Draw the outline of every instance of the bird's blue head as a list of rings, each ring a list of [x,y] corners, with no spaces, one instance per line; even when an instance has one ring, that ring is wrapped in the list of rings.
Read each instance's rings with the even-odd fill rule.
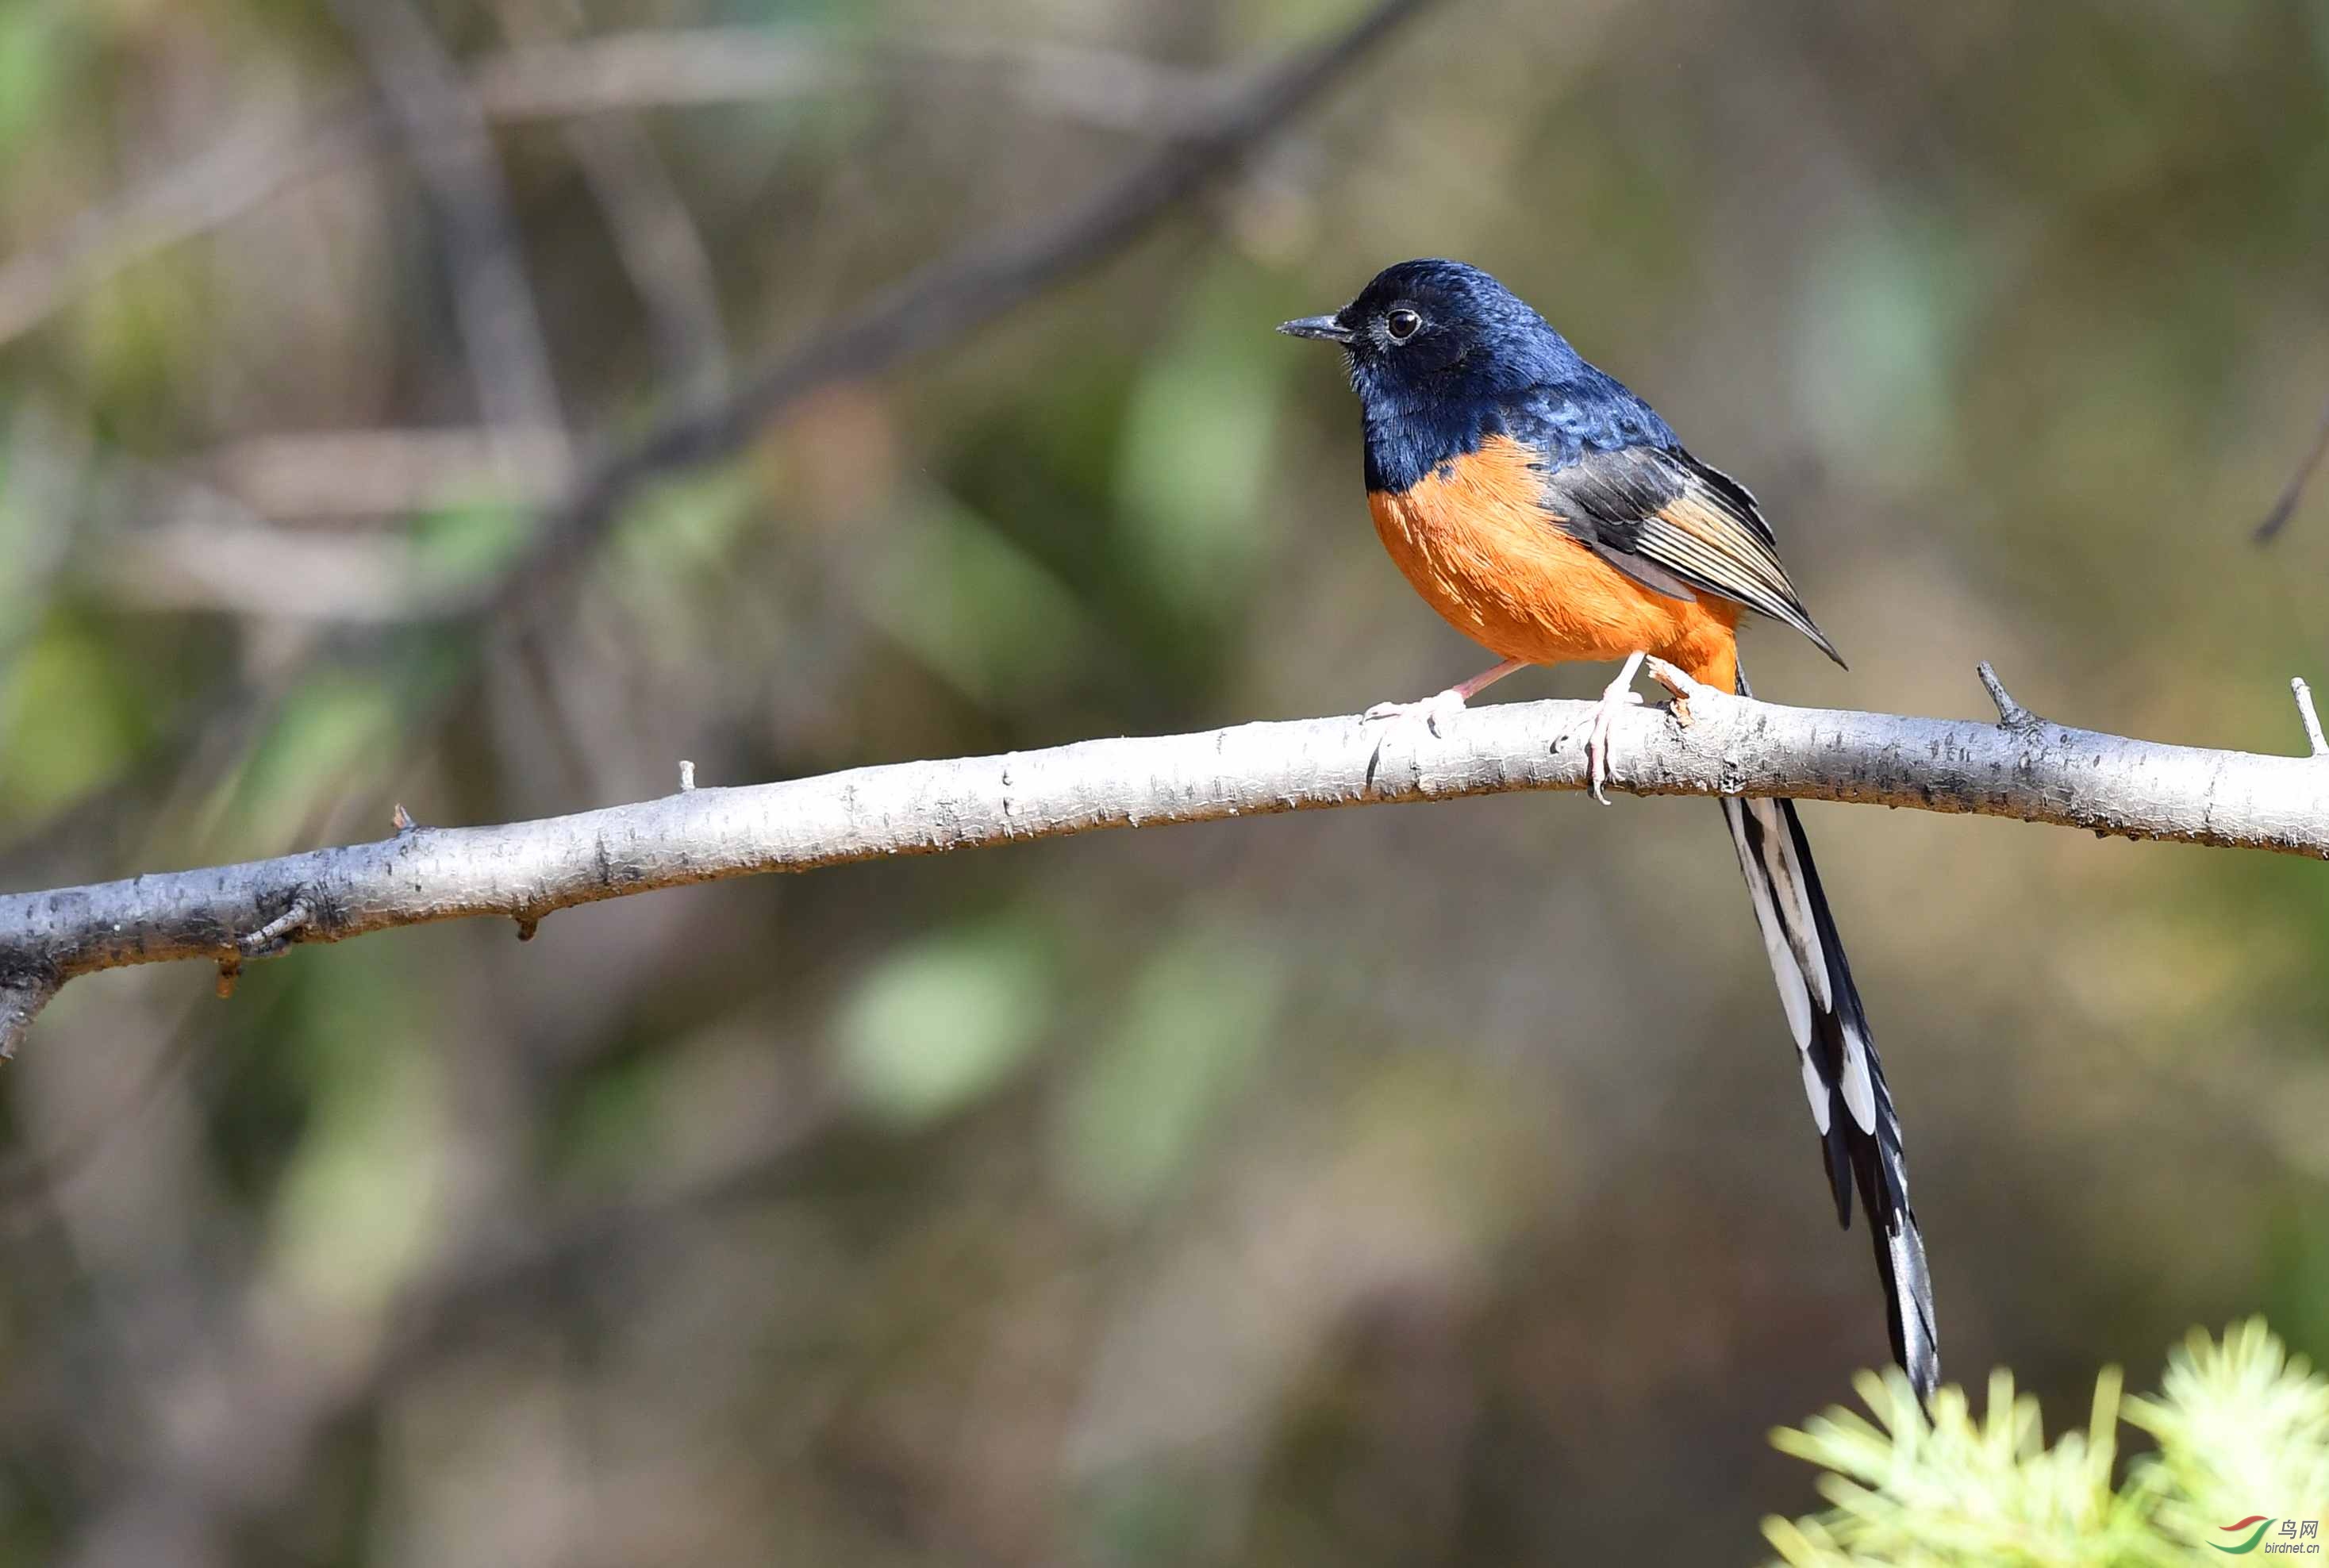
[[[1587,367],[1565,339],[1537,313],[1488,273],[1461,262],[1429,258],[1400,263],[1379,273],[1353,301],[1334,315],[1287,322],[1278,329],[1290,335],[1334,342],[1344,347],[1353,387],[1371,415],[1418,416],[1446,406],[1575,380]]]
[[[1283,323],[1280,332],[1341,345],[1363,412],[1368,488],[1400,492],[1454,458],[1476,450],[1490,437],[1507,434],[1536,444],[1548,467],[1561,467],[1588,448],[1674,444],[1674,434],[1654,411],[1613,378],[1587,363],[1540,315],[1488,274],[1466,263],[1422,259],[1389,267],[1339,313]]]

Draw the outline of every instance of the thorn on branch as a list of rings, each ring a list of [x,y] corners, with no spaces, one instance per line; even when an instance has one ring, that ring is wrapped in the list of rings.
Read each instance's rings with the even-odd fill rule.
[[[236,940],[242,957],[259,958],[277,956],[287,949],[297,934],[309,925],[314,916],[305,897],[296,899],[283,912],[254,932]]]
[[[239,959],[227,959],[219,961],[214,987],[217,997],[222,1000],[230,999],[233,995],[241,972],[241,966]]]
[[[2310,685],[2301,677],[2293,677],[2290,683],[2302,723],[2309,744],[2311,756],[2316,759],[2329,756],[2329,738],[2324,738],[2322,722],[2317,713]]]
[[[1981,661],[1976,667],[1978,675],[1997,710],[2001,727],[2013,732],[2027,732],[2044,723],[2039,716],[2023,706],[2008,693],[1988,662]]]
[[[522,942],[533,941],[537,934],[540,923],[540,916],[521,914],[514,917],[517,940]]]
[[[394,830],[399,836],[416,831],[418,825],[400,801],[394,806],[391,818]]]
[[[696,788],[693,761],[683,759],[679,763],[679,787],[681,793],[691,792]]]

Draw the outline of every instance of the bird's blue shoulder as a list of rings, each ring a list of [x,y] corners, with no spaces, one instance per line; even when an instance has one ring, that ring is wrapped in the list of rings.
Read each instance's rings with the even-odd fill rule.
[[[1636,447],[1674,449],[1678,443],[1675,435],[1654,409],[1617,381],[1589,364],[1579,376],[1559,383],[1529,389],[1505,410],[1508,434],[1538,449],[1549,471],[1565,468],[1590,451],[1612,451]]]
[[[1491,437],[1509,437],[1536,449],[1547,472],[1567,468],[1587,453],[1644,446],[1669,449],[1678,446],[1676,436],[1655,410],[1614,378],[1589,364],[1579,364],[1575,373],[1558,381],[1484,397],[1448,400],[1390,416],[1369,413],[1366,421],[1366,484],[1371,492],[1401,493],[1446,465],[1478,450]]]

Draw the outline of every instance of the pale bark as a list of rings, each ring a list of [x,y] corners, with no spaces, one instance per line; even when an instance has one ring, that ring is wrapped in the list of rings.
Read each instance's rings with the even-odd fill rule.
[[[240,963],[302,942],[334,941],[393,927],[490,914],[514,920],[525,936],[546,913],[582,903],[681,884],[1078,834],[1345,806],[1440,800],[1520,790],[1583,789],[1585,703],[1535,702],[1460,712],[1433,732],[1418,720],[1372,723],[1350,717],[1261,723],[1175,736],[1098,740],[1024,753],[904,763],[748,787],[691,789],[657,799],[540,821],[465,828],[417,827],[382,840],[237,864],[0,897],[0,1046],[11,1051],[42,1005],[64,981],[95,970],[176,959],[215,961],[228,982]],[[1619,713],[1611,736],[1611,788],[1635,794],[1777,796],[2010,817],[2124,836],[2329,856],[2329,759],[2199,750],[2071,729],[2031,716],[1994,688],[2006,718],[1995,723],[1786,707],[1691,688],[1688,720],[1662,706]]]

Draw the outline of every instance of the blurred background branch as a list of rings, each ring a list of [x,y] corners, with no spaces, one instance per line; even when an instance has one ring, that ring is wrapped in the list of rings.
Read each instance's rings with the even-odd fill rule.
[[[407,0],[334,0],[334,11],[358,43],[437,211],[457,320],[476,389],[480,414],[495,442],[507,438],[553,451],[563,488],[565,429],[548,349],[486,118],[420,11]]]
[[[653,322],[665,381],[684,406],[707,407],[725,394],[730,380],[729,356],[714,269],[686,203],[644,125],[618,100],[596,112],[578,115],[561,127],[561,137],[604,214],[618,252]],[[535,50],[565,46],[563,35],[584,24],[575,0],[502,0],[498,11],[505,32]],[[674,72],[681,80],[719,74],[717,63],[698,59]],[[472,90],[482,109],[490,102],[481,84]]]
[[[2291,474],[2271,509],[2254,532],[2253,541],[2259,545],[2271,543],[2293,517],[2313,477],[2325,456],[2329,456],[2329,406],[2324,408],[2312,442]]]
[[[872,73],[921,79],[950,73],[988,82],[1039,112],[1140,135],[1202,134],[1243,70],[1208,73],[1104,50],[1023,41],[935,34],[866,47],[839,46],[805,28],[727,27],[607,33],[570,41],[551,41],[536,21],[515,24],[533,40],[477,61],[467,72],[465,112],[415,124],[391,109],[344,109],[311,119],[288,118],[279,108],[262,108],[206,151],[90,211],[0,263],[0,345],[33,328],[75,295],[101,285],[125,269],[245,216],[298,181],[322,176],[353,158],[376,154],[401,136],[422,157],[438,137],[471,140],[475,122],[576,121],[580,128],[622,111],[769,100],[839,90]]]
[[[1221,99],[1204,121],[1174,127],[1162,148],[1045,223],[996,236],[922,269],[883,294],[870,307],[746,379],[724,402],[708,410],[684,411],[659,424],[602,466],[542,528],[528,562],[505,578],[488,613],[505,615],[583,560],[638,489],[662,477],[733,454],[783,408],[834,383],[869,375],[974,331],[1121,250],[1178,202],[1229,173],[1255,144],[1273,133],[1398,27],[1437,0],[1379,0],[1326,43],[1304,51]]]

